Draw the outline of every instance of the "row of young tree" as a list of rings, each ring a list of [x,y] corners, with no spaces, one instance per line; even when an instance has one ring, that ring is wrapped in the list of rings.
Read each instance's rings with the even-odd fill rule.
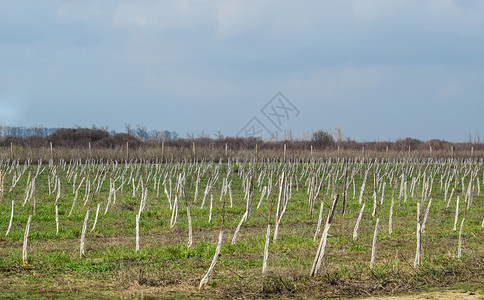
[[[456,151],[468,150],[472,147],[474,151],[484,150],[484,143],[462,142],[458,143],[435,139],[426,141],[412,138],[399,139],[394,141],[380,141],[360,142],[350,139],[335,139],[331,133],[323,130],[314,131],[310,140],[295,140],[267,141],[253,137],[224,137],[220,135],[216,138],[200,137],[178,138],[177,133],[162,131],[155,135],[141,134],[131,131],[124,133],[109,132],[105,129],[99,128],[62,128],[49,133],[37,134],[24,136],[20,135],[7,135],[0,137],[0,146],[8,147],[9,145],[35,147],[49,147],[51,142],[53,147],[77,148],[81,149],[90,146],[94,148],[116,148],[123,147],[128,143],[133,148],[146,147],[160,147],[163,142],[165,146],[191,148],[194,142],[199,147],[217,148],[222,149],[229,146],[232,150],[251,149],[281,149],[285,144],[288,149],[308,150],[311,146],[316,150],[334,149],[351,150],[359,150],[364,149],[372,151],[407,151],[410,146],[411,151],[420,150],[448,150],[452,149]]]

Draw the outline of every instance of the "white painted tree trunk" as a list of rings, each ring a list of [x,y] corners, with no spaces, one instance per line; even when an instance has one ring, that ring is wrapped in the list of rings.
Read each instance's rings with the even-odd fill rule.
[[[230,205],[231,209],[233,207],[233,203],[232,190],[230,184],[228,188],[229,189],[229,193]]]
[[[22,256],[23,264],[26,265],[27,263],[27,245],[29,232],[31,221],[31,216],[33,215],[29,215],[29,216],[24,234],[23,247]]]
[[[172,214],[170,224],[170,228],[173,228],[175,226],[177,217],[178,207],[178,197],[176,193],[175,196],[175,197],[172,210]]]
[[[58,209],[58,205],[55,205],[55,212],[56,228],[56,235],[58,235],[59,231],[59,218]]]
[[[71,208],[70,213],[69,211],[69,215],[70,217],[72,213],[75,206],[76,201],[78,196],[78,190],[76,190],[73,202]]]
[[[374,217],[376,212],[377,204],[377,194],[376,189],[373,194],[373,208],[372,217]]]
[[[56,197],[55,202],[56,205],[59,199],[60,199],[61,191],[61,185],[60,178],[58,178],[58,188]]]
[[[452,188],[451,193],[449,199],[447,203],[447,207],[451,206],[450,205],[451,200],[454,192],[454,188]]]
[[[368,172],[369,168],[365,173],[365,174],[361,188],[360,193],[359,200],[359,204],[363,203],[362,202],[362,199],[365,188],[366,182]]]
[[[108,212],[109,206],[110,206],[113,192],[113,188],[111,180],[110,183],[110,190],[106,206],[105,210],[104,215]]]
[[[208,195],[210,188],[210,179],[207,183],[207,185],[205,189],[204,194],[202,201],[201,207],[203,210],[203,208],[205,204],[206,196]]]
[[[76,201],[78,197],[78,194],[79,190],[85,179],[84,177],[83,177],[80,183],[75,192],[75,194],[71,209],[69,213],[69,215],[70,217],[75,206]]]
[[[135,219],[136,223],[135,227],[136,235],[136,241],[135,239],[136,245],[136,249],[135,247],[136,253],[139,249],[139,240],[140,242],[139,233],[139,228],[140,214],[136,214],[136,221]]]
[[[85,255],[85,236],[87,228],[87,223],[89,216],[89,212],[90,210],[88,209],[85,216],[84,220],[81,234],[80,247],[80,255],[81,257]]]
[[[390,208],[389,217],[389,234],[392,235],[393,231],[392,219],[393,215],[394,199],[392,196],[392,200]]]
[[[12,200],[12,206],[10,219],[8,228],[7,229],[6,236],[8,236],[10,230],[12,225],[14,212],[14,200]]]
[[[262,274],[264,274],[266,270],[267,266],[268,254],[270,239],[270,224],[268,224],[267,227],[266,235],[266,239],[264,251],[263,265],[262,270]]]
[[[100,203],[98,203],[97,206],[95,218],[93,226],[91,230],[92,233],[95,229],[98,219],[99,212],[100,208]]]
[[[414,263],[414,268],[416,268],[418,267],[420,263],[421,245],[421,227],[420,214],[421,216],[420,209],[420,203],[417,203],[417,226],[416,235],[417,239],[416,248],[416,253]]]
[[[212,216],[213,200],[213,194],[211,194],[210,198],[210,202],[209,217],[208,221],[210,224]]]
[[[246,211],[243,216],[235,230],[234,235],[232,239],[232,245],[234,245],[236,240],[237,235],[241,227],[243,222],[246,220],[248,212]]]
[[[376,246],[377,236],[378,230],[379,218],[377,218],[376,221],[374,233],[372,245],[372,250],[370,264],[370,269],[373,269],[374,265],[376,250]]]
[[[199,289],[202,289],[208,282],[210,276],[213,271],[219,255],[221,247],[223,235],[223,230],[221,230],[219,234],[217,247],[211,264],[207,272],[201,280],[200,282]]]
[[[331,207],[330,211],[329,211],[322,237],[316,253],[315,259],[313,263],[310,275],[314,277],[317,273],[320,267],[324,253],[327,240],[328,234],[334,213],[335,209],[339,196],[338,194],[335,194],[333,198]]]
[[[316,241],[317,239],[318,234],[319,234],[322,222],[323,210],[324,206],[323,197],[321,200],[320,209],[319,213],[317,226],[313,239],[313,241]]]
[[[461,224],[459,234],[458,249],[458,253],[457,258],[461,258],[462,241],[463,224],[464,225],[465,218],[463,218]]]
[[[327,241],[328,234],[330,227],[331,224],[326,223],[322,236],[318,250],[315,260],[313,263],[313,265],[311,273],[312,276],[315,276],[319,270],[321,263],[323,257],[325,252],[325,248]]]
[[[365,207],[365,203],[363,203],[363,205],[358,216],[357,221],[354,228],[353,235],[353,240],[356,240],[357,238],[357,233],[361,219],[362,219],[362,215]]]
[[[198,196],[199,183],[200,181],[199,173],[198,172],[198,177],[195,184],[195,190],[193,203],[196,203]]]
[[[193,242],[192,229],[192,223],[190,211],[190,207],[191,206],[187,205],[187,209],[188,227],[188,243],[187,247],[190,248]]]
[[[456,208],[455,213],[455,218],[454,222],[453,231],[456,231],[457,221],[458,221],[459,207],[459,196],[457,196]]]
[[[421,227],[422,232],[424,232],[425,226],[427,219],[430,208],[432,202],[432,198],[430,198],[428,203],[427,207],[423,220],[422,225],[422,229]]]
[[[261,194],[260,200],[257,206],[257,208],[258,210],[260,206],[262,202],[262,201],[267,189],[267,186],[264,186],[264,187]]]

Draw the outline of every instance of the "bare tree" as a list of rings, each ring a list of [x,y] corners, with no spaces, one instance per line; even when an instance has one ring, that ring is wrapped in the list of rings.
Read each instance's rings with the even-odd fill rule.
[[[339,126],[335,128],[335,130],[336,140],[338,144],[342,142],[343,138],[342,130]]]
[[[210,134],[206,133],[203,129],[201,132],[197,134],[197,137],[202,138],[206,138],[210,137]]]
[[[146,127],[139,124],[137,124],[136,127],[136,135],[140,138],[144,140],[148,138],[148,132]]]
[[[124,124],[126,132],[127,133],[131,135],[134,135],[134,130],[132,128],[130,124],[126,123]]]
[[[216,139],[223,139],[224,136],[223,135],[221,131],[222,130],[217,130],[216,129],[215,134]]]
[[[158,139],[162,141],[166,140],[167,138],[167,133],[164,129],[160,129],[162,130],[158,132]]]

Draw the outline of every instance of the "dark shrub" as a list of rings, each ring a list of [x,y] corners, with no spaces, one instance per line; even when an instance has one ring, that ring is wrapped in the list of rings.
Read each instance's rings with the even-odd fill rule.
[[[333,136],[329,133],[323,130],[318,130],[312,133],[312,139],[311,139],[315,146],[319,148],[320,147],[326,148],[331,146],[335,143],[334,142]]]
[[[24,145],[24,141],[21,137],[17,136],[7,135],[2,138],[0,142],[1,146],[9,146],[12,144],[16,146],[22,146]]]
[[[52,142],[53,146],[60,147],[60,146],[67,147],[87,147],[88,143],[93,143],[101,140],[110,136],[107,131],[99,129],[77,128],[63,128],[56,131],[48,136],[48,140]]]

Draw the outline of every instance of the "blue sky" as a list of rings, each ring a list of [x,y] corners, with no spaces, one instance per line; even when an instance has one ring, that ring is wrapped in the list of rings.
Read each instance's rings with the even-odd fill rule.
[[[141,124],[151,129],[175,130],[182,136],[203,131],[213,135],[217,129],[225,135],[235,135],[254,116],[272,132],[278,129],[259,111],[279,90],[300,112],[284,120],[281,129],[291,129],[296,137],[309,130],[342,128],[343,134],[357,140],[396,139],[410,136],[425,140],[432,138],[466,142],[469,135],[484,131],[484,1],[431,0],[279,1],[208,1],[144,1],[20,1],[0,1],[0,123],[11,125],[43,125],[48,127],[103,126],[122,131],[125,123]]]

